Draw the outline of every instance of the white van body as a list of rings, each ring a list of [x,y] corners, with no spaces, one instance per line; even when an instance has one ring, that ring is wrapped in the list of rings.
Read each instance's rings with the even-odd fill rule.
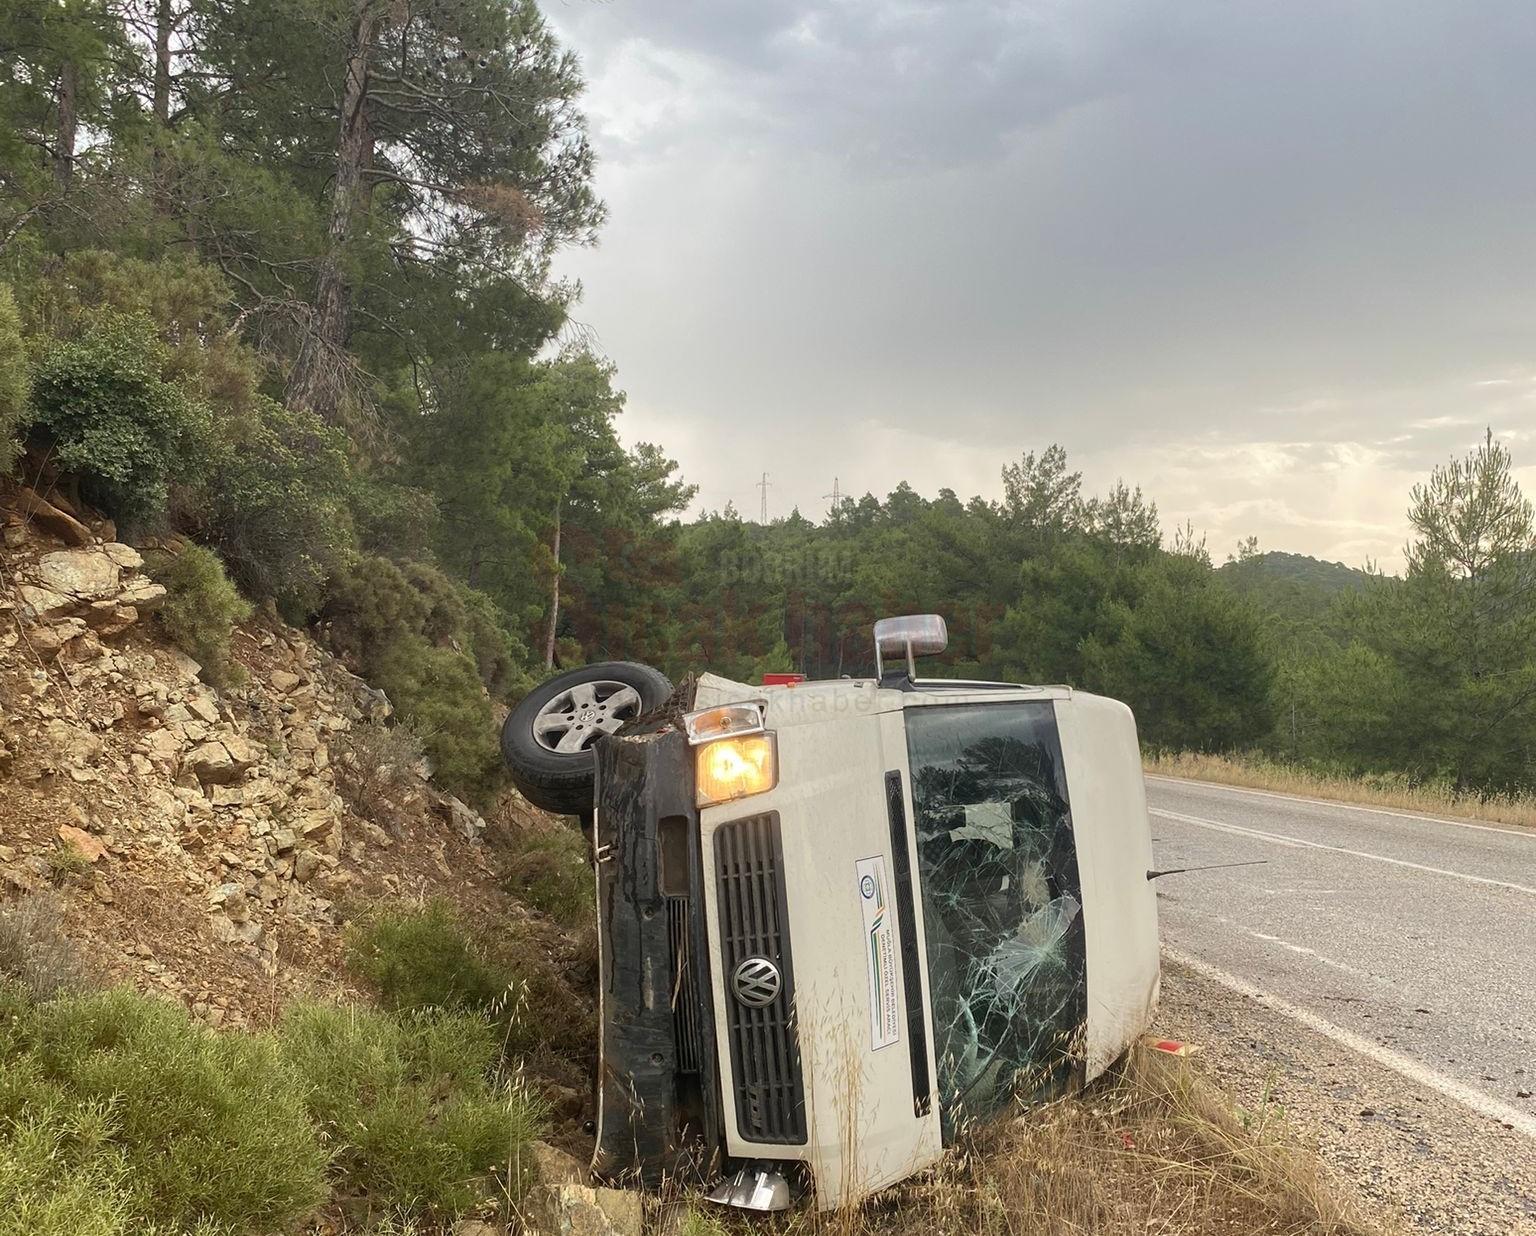
[[[797,1039],[806,1129],[802,1144],[760,1140],[742,1126],[746,1108],[730,1099],[749,1047],[721,1031],[714,1043],[727,1157],[744,1162],[807,1165],[821,1208],[856,1199],[929,1166],[941,1155],[950,1124],[995,1110],[1019,1088],[1016,1068],[1027,1055],[1064,1064],[1077,1082],[1093,1080],[1147,1031],[1158,995],[1159,959],[1150,834],[1134,718],[1123,703],[1065,688],[932,680],[839,680],[763,688],[705,675],[698,680],[694,708],[755,701],[777,742],[779,776],[773,790],[699,811],[700,852],[706,865],[744,817],[773,818],[782,850],[782,899],[793,970],[793,1037]],[[719,880],[702,880],[712,974],[713,1023],[725,1029],[741,1019],[731,989],[732,940],[726,940]],[[1037,1032],[1065,1036],[1059,1046],[1026,1041]],[[1004,996],[980,990],[976,975],[991,975]],[[1061,1077],[1043,1075],[1037,1093],[1056,1092]],[[1026,860],[1014,847],[1039,845],[1040,861]],[[1015,823],[1033,811],[1045,822],[1027,825]],[[942,976],[929,974],[935,957],[944,958]]]

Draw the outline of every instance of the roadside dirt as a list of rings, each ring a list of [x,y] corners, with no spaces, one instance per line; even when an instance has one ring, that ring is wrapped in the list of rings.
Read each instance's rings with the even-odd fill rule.
[[[1402,1224],[1413,1231],[1478,1236],[1509,1233],[1536,1234],[1536,1142],[1403,1077],[1203,977],[1165,960],[1158,1032],[1199,1045],[1201,1070],[1256,1118],[1285,1118],[1296,1139],[1314,1149],[1336,1178],[1339,1188],[1382,1222]]]

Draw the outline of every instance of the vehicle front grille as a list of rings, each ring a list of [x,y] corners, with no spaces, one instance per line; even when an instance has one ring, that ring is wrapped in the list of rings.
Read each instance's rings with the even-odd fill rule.
[[[806,1139],[804,1088],[797,1034],[779,819],[775,812],[725,823],[714,834],[722,962],[719,978],[724,984],[738,1127],[742,1139],[771,1144],[802,1144]],[[769,961],[779,970],[779,995],[761,1007],[743,1001],[734,982],[738,967],[754,958]]]
[[[691,933],[691,902],[687,896],[669,896],[667,900],[668,925],[675,975],[672,1003],[675,1037],[678,1055],[678,1072],[686,1074],[696,1074],[700,1071],[703,1041],[701,1008],[695,967],[692,960]]]

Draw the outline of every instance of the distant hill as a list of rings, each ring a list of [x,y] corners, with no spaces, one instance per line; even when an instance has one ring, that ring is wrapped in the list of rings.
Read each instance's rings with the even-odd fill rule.
[[[1230,561],[1216,569],[1217,576],[1235,591],[1248,596],[1263,609],[1280,617],[1296,620],[1321,620],[1337,597],[1347,593],[1362,590],[1371,578],[1367,572],[1336,562],[1325,561],[1305,555],[1271,550],[1240,561]]]

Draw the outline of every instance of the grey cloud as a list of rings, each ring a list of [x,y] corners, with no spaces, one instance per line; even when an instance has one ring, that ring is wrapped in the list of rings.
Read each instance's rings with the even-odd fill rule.
[[[613,209],[602,247],[565,261],[588,289],[581,314],[616,360],[631,397],[630,429],[671,445],[709,503],[756,508],[750,483],[764,466],[775,474],[774,509],[819,511],[834,472],[845,487],[885,493],[903,476],[924,492],[994,486],[997,467],[1020,451],[1060,439],[1078,460],[1147,485],[1173,518],[1200,509],[1202,485],[1166,460],[1182,444],[1214,444],[1210,486],[1226,484],[1222,463],[1279,442],[1316,444],[1279,485],[1346,459],[1351,477],[1290,506],[1340,530],[1400,520],[1410,478],[1474,441],[1484,423],[1520,434],[1536,424],[1536,164],[1527,151],[1536,104],[1536,7],[1524,1],[1264,3],[1219,0],[811,4],[801,0],[614,0],[551,10],[591,72],[601,187]],[[1257,512],[1266,543],[1284,542],[1283,503]],[[1317,523],[1295,529],[1296,546],[1327,551]],[[1226,511],[1250,492],[1213,498]]]

